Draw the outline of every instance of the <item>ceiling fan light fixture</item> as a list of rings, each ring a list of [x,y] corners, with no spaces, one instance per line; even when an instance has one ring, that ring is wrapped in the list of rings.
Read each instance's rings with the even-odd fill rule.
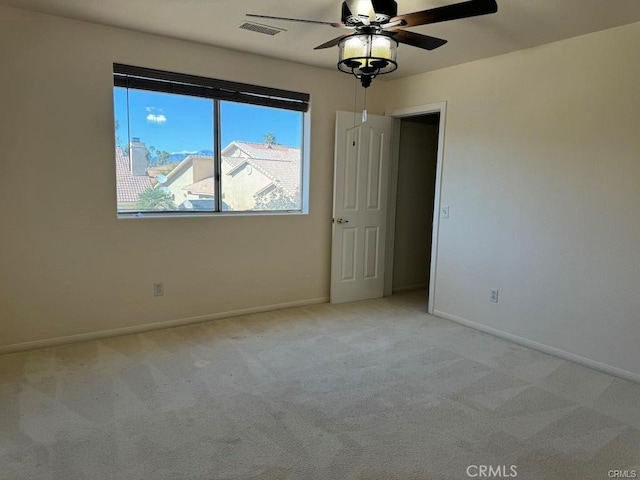
[[[359,33],[345,37],[339,43],[339,61],[337,65],[340,71],[350,74],[361,80],[363,87],[368,87],[373,79],[379,75],[392,72],[397,69],[396,57],[398,44],[396,40],[389,36],[373,32],[371,33]]]
[[[396,56],[398,44],[402,43],[426,50],[433,50],[447,44],[446,40],[403,29],[402,27],[413,27],[497,13],[498,7],[496,0],[468,0],[415,12],[397,15],[398,8],[396,0],[342,0],[342,14],[340,23],[264,15],[246,14],[252,17],[317,24],[352,30],[353,34],[340,36],[315,47],[316,50],[339,46],[339,60],[337,66],[339,70],[353,75],[361,81],[364,88],[368,87],[376,76],[397,70]]]

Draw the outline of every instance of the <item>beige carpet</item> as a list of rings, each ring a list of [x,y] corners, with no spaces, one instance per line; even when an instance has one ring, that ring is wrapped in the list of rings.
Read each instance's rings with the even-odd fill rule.
[[[608,479],[610,470],[637,470],[640,478],[640,386],[426,315],[424,292],[417,292],[383,299],[336,306],[320,305],[10,355],[0,356],[0,479],[272,479],[324,479],[385,480],[481,478],[478,465],[490,466],[504,476],[517,472],[517,479]]]

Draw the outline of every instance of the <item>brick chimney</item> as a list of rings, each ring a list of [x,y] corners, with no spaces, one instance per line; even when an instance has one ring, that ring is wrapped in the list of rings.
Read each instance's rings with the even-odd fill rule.
[[[131,172],[133,176],[147,176],[147,158],[146,160],[147,150],[145,144],[137,137],[133,137],[130,144],[130,152]]]

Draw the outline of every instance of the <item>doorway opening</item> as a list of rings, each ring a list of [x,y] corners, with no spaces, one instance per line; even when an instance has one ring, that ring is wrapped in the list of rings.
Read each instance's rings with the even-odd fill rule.
[[[446,104],[442,103],[386,113],[394,118],[394,145],[391,163],[387,262],[385,295],[413,290],[424,289],[428,291],[428,312],[432,314],[434,307],[441,178],[443,154],[444,125]]]
[[[436,113],[403,118],[400,121],[400,139],[396,195],[392,285],[392,293],[421,289],[428,289],[429,285],[431,254],[431,243],[436,175],[438,136],[440,113]]]

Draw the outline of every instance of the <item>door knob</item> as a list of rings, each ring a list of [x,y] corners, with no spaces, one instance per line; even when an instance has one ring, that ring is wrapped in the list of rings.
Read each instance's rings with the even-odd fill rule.
[[[344,224],[349,223],[349,221],[341,217],[336,220],[336,223],[340,224]]]

